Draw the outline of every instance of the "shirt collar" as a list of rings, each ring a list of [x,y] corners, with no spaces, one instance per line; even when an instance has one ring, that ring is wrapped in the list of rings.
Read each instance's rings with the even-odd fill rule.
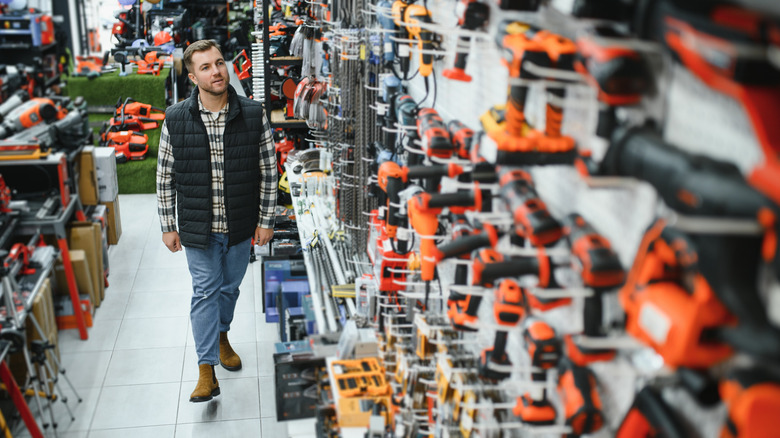
[[[212,113],[211,111],[205,108],[203,104],[201,98],[199,93],[197,97],[199,110],[202,113]],[[219,115],[226,114],[227,114],[229,107],[229,100],[225,105],[218,113]]]

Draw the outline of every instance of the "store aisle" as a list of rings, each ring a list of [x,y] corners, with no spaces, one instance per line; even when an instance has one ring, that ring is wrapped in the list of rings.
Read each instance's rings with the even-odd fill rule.
[[[163,245],[157,216],[155,195],[121,195],[119,199],[123,232],[119,244],[109,250],[110,274],[105,300],[95,313],[95,321],[87,341],[79,340],[77,330],[60,331],[60,349],[67,374],[83,399],[79,405],[62,378],[61,383],[77,420],[71,422],[62,403],[57,402],[54,409],[59,423],[58,436],[67,438],[80,437],[98,438],[109,437],[179,438],[208,436],[277,438],[289,436],[301,437],[313,435],[313,420],[277,424],[275,411],[272,355],[273,345],[279,338],[276,325],[266,323],[262,312],[260,263],[250,264],[243,283],[229,339],[245,364],[241,371],[232,372],[216,367],[222,394],[210,402],[194,404],[187,400],[197,381],[197,363],[189,321],[190,278],[184,252],[170,253]],[[18,436],[29,436],[25,431]]]

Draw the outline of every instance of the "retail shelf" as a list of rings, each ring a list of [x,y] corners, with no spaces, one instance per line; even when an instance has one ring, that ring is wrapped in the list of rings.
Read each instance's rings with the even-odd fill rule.
[[[281,57],[274,57],[270,58],[271,65],[302,65],[303,60],[301,57],[287,56]]]
[[[284,115],[284,111],[280,109],[275,110],[271,111],[271,117],[270,122],[272,127],[289,128],[307,128],[306,121],[301,119],[286,119]]]

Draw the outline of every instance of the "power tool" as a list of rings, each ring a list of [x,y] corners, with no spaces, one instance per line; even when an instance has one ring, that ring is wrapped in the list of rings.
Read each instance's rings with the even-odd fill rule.
[[[456,11],[459,17],[458,25],[465,31],[473,31],[482,28],[489,21],[490,9],[487,5],[476,0],[462,0],[458,3]],[[465,73],[467,63],[468,53],[463,50],[468,50],[471,37],[467,34],[459,37],[456,49],[454,64],[454,68],[443,70],[442,75],[447,78],[466,82],[470,82],[472,77]]]
[[[22,90],[18,90],[0,104],[0,122],[4,121],[6,116],[29,99],[29,95],[26,91]]]
[[[590,369],[576,365],[565,357],[560,360],[558,369],[559,373],[558,390],[564,409],[565,425],[572,427],[572,433],[566,437],[574,437],[595,432],[601,429],[605,422],[602,410],[602,404],[597,389],[597,382],[594,374]]]
[[[777,414],[780,410],[780,379],[775,375],[763,370],[757,369],[741,369],[733,370],[728,377],[721,382],[720,387],[721,397],[728,408],[728,417],[721,433],[722,438],[746,438],[769,437],[775,434],[775,429]]]
[[[524,345],[531,361],[531,365],[534,369],[531,374],[533,381],[545,381],[547,370],[557,367],[561,359],[562,353],[561,343],[554,329],[547,323],[541,319],[537,318],[528,318],[524,324],[523,335]]]
[[[419,60],[419,72],[421,76],[426,77],[430,76],[433,70],[433,54],[423,52],[433,50],[433,36],[431,31],[420,27],[420,23],[431,23],[431,14],[425,6],[417,4],[409,4],[404,11],[404,24],[410,37],[417,40],[417,46],[420,51]]]
[[[32,98],[8,113],[5,117],[3,122],[0,126],[0,138],[5,138],[11,135],[44,122],[50,122],[63,117],[68,111],[62,108],[58,108],[53,100],[46,98]]]
[[[698,269],[717,297],[738,320],[737,326],[722,330],[721,334],[727,342],[743,351],[762,357],[780,358],[780,331],[770,323],[758,291],[757,267],[763,263],[772,263],[775,274],[780,273],[780,254],[771,243],[780,225],[777,205],[748,184],[734,165],[704,157],[692,155],[666,144],[658,134],[648,128],[618,129],[601,165],[600,174],[634,177],[649,182],[668,206],[681,214],[714,219],[736,219],[756,221],[763,230],[763,235],[749,235],[727,232],[689,232],[689,238],[698,255]]]
[[[701,253],[697,254],[690,240],[682,233],[666,225],[664,220],[657,220],[644,236],[625,286],[619,291],[619,299],[626,313],[626,331],[638,339],[654,348],[663,358],[666,365],[674,368],[680,366],[695,368],[709,367],[731,356],[733,350],[717,338],[716,333],[722,326],[733,324],[734,318],[716,296],[712,288],[703,275],[699,272]]]
[[[528,173],[522,170],[512,170],[505,168],[499,168],[498,173],[500,188],[499,192],[514,220],[516,235],[522,240],[515,243],[521,245],[523,240],[527,240],[534,246],[548,246],[557,242],[562,234],[562,229],[560,224],[548,211],[545,203],[541,200],[536,192],[532,178]]]
[[[496,321],[501,327],[496,333],[493,346],[485,349],[481,353],[478,372],[481,377],[491,380],[502,380],[508,378],[511,373],[506,369],[512,365],[506,353],[506,345],[509,329],[518,326],[525,315],[524,298],[524,292],[515,281],[510,279],[503,279],[495,290],[494,313]]]
[[[609,241],[595,230],[581,215],[575,213],[566,217],[564,224],[565,233],[584,286],[592,289],[595,295],[585,298],[583,316],[584,328],[583,335],[591,337],[600,337],[604,336],[602,325],[603,294],[608,290],[621,286],[625,280],[625,272],[616,253],[612,249]],[[597,360],[611,360],[614,356],[614,350],[585,348],[578,345],[571,336],[566,336],[567,355],[576,364],[582,366]]]
[[[664,400],[659,392],[651,386],[646,386],[637,393],[633,402],[616,432],[616,438],[646,438],[662,436],[668,438],[683,438],[689,435],[682,425],[673,410]]]

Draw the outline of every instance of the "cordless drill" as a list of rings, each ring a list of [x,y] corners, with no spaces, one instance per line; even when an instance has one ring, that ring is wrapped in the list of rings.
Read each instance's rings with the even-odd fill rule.
[[[457,9],[460,10],[458,26],[465,31],[473,31],[483,27],[489,18],[490,9],[487,5],[476,0],[463,0],[458,3]],[[467,62],[468,53],[463,50],[468,50],[471,37],[467,34],[460,37],[458,41],[455,56],[454,67],[443,71],[442,75],[447,78],[466,82],[470,82],[472,77],[465,73]]]
[[[509,329],[518,326],[525,315],[524,296],[523,290],[513,279],[503,279],[495,290],[494,313],[496,321],[501,327],[496,332],[493,346],[485,349],[481,353],[478,371],[481,377],[491,380],[502,380],[508,378],[511,374],[508,369],[512,365],[506,353],[506,345]]]
[[[532,178],[528,173],[522,170],[512,170],[502,167],[498,172],[500,188],[500,195],[513,217],[517,236],[523,240],[527,240],[534,246],[548,246],[557,242],[562,234],[562,229],[560,224],[548,211],[545,203],[541,200],[536,192]]]
[[[584,335],[591,337],[604,337],[602,326],[603,295],[606,291],[621,286],[625,280],[625,272],[616,253],[612,249],[608,240],[600,234],[580,215],[575,213],[567,216],[564,222],[564,228],[570,249],[584,286],[592,289],[595,295],[585,298],[583,315],[584,327]],[[576,344],[570,334],[564,338],[567,349],[567,354],[572,361],[582,366],[597,360],[611,360],[614,356],[614,350],[585,348]]]
[[[404,9],[404,24],[410,37],[417,40],[417,45],[420,52],[419,67],[420,76],[426,77],[430,76],[433,70],[433,54],[429,53],[424,53],[424,51],[429,51],[433,49],[433,36],[430,30],[424,29],[420,27],[420,23],[431,23],[431,17],[430,13],[426,7],[418,4],[411,4]]]

